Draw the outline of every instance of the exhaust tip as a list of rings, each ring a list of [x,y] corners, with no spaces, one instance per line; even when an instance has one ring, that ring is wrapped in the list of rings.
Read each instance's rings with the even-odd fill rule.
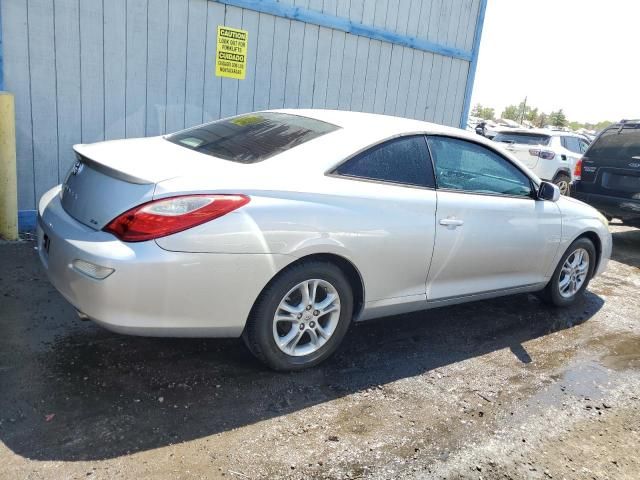
[[[89,321],[90,319],[90,317],[86,314],[80,311],[77,311],[78,318],[82,321]]]

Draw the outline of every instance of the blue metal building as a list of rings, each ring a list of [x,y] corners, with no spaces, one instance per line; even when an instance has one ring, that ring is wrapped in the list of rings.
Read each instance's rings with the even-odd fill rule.
[[[15,94],[19,206],[22,229],[34,224],[37,200],[47,190],[61,181],[73,160],[72,144],[120,138],[156,135],[230,115],[267,108],[302,107],[341,109],[391,114],[458,126],[466,123],[487,0],[1,0],[0,88]],[[243,81],[215,76],[216,33],[218,24],[248,31],[247,72]]]

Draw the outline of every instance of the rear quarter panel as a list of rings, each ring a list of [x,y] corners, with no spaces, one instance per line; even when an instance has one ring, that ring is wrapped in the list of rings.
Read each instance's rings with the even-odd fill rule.
[[[251,202],[233,213],[186,231],[156,240],[158,245],[165,250],[194,252],[252,254],[258,253],[289,255],[292,261],[305,256],[321,253],[335,254],[352,262],[364,281],[366,302],[391,298],[425,294],[425,281],[433,247],[436,199],[434,190],[368,182],[327,176],[319,178],[316,184],[304,185],[309,191],[303,193],[291,190],[242,190],[251,197]]]

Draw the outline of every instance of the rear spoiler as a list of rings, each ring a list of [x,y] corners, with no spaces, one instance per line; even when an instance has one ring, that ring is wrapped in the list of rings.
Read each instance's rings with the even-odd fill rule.
[[[75,145],[74,150],[77,160],[76,165],[80,165],[83,164],[88,165],[93,169],[113,178],[134,184],[146,185],[147,184],[152,184],[155,182],[128,174],[103,164],[97,161],[87,157],[78,152]]]

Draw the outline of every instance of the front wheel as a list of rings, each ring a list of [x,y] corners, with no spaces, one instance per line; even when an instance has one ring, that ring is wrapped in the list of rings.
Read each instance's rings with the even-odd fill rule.
[[[578,297],[582,296],[589,283],[594,271],[596,260],[596,250],[591,240],[584,238],[579,238],[571,244],[561,259],[551,279],[541,294],[542,299],[551,304],[562,307],[571,305]]]
[[[242,337],[250,351],[260,360],[272,368],[278,370],[297,370],[317,365],[333,353],[342,341],[349,327],[353,311],[353,294],[349,283],[340,269],[329,262],[309,261],[290,267],[277,276],[263,291],[253,307]]]

